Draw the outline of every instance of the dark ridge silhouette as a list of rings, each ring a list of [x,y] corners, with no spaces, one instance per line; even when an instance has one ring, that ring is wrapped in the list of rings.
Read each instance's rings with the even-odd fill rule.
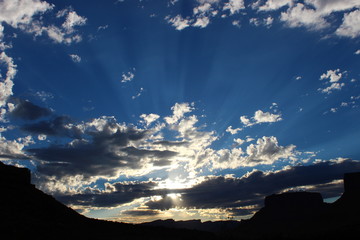
[[[319,193],[305,192],[291,192],[280,194],[274,194],[265,198],[265,206],[256,213],[251,219],[243,221],[240,227],[228,234],[234,237],[240,237],[243,239],[357,239],[360,235],[360,172],[355,173],[346,173],[344,176],[344,192],[340,198],[335,202],[331,204],[323,202],[323,198]]]
[[[140,225],[147,226],[158,226],[170,228],[185,229],[189,229],[198,230],[216,233],[223,233],[227,231],[232,230],[240,226],[241,222],[237,221],[211,221],[201,222],[201,220],[194,220],[176,221],[172,219],[169,219],[165,220],[157,220],[150,222],[143,223]]]
[[[35,188],[30,181],[30,170],[6,165],[0,162],[0,239],[56,239],[91,239],[95,240],[128,239],[204,239],[208,240],[215,239],[357,239],[360,234],[360,173],[345,173],[344,178],[344,194],[333,204],[324,203],[320,193],[302,192],[293,192],[271,195],[265,198],[265,206],[250,219],[239,222],[235,221],[202,222],[198,220],[181,221],[167,220],[160,220],[139,225],[120,223],[87,218],[57,201],[52,197]]]
[[[132,239],[216,239],[216,235],[206,232],[182,229],[172,229],[161,227],[152,227],[121,223],[91,219],[81,215],[57,201],[52,197],[35,188],[30,182],[30,172],[28,169],[5,165],[0,161],[0,237],[1,240],[34,239],[41,240],[89,239],[93,240]]]

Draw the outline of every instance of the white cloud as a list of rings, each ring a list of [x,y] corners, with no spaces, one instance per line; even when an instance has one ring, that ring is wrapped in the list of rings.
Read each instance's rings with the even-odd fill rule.
[[[258,10],[263,11],[272,11],[280,9],[280,8],[289,5],[290,7],[293,3],[293,0],[267,0],[264,5],[258,6],[257,5]],[[261,1],[257,2],[260,3],[260,2]]]
[[[65,21],[61,27],[53,25],[46,25],[42,17],[45,12],[52,10],[54,6],[44,1],[34,0],[5,0],[0,3],[0,23],[5,22],[14,28],[17,28],[25,32],[33,34],[36,37],[40,36],[46,33],[50,39],[57,43],[70,44],[74,42],[80,42],[82,39],[78,33],[77,35],[74,27],[84,25],[86,22],[86,18],[80,16],[74,11],[70,9],[65,9],[57,13],[57,18],[66,17]]]
[[[269,112],[264,112],[260,110],[258,110],[257,112],[256,110],[254,117],[253,117],[257,124],[260,123],[268,123],[277,122],[282,120],[281,115],[282,114],[273,114]]]
[[[316,30],[323,29],[329,26],[329,23],[327,22],[322,14],[311,8],[307,7],[303,4],[302,3],[298,3],[294,6],[289,8],[286,12],[282,12],[280,17],[281,21],[284,21],[287,25],[288,26],[293,28],[298,27],[305,27],[311,30]]]
[[[257,124],[266,123],[270,123],[277,122],[282,120],[281,115],[282,114],[277,114],[268,112],[264,112],[261,110],[257,110],[254,114],[254,116],[250,119],[246,116],[242,116],[240,117],[240,121],[246,126],[244,127],[249,127]],[[273,105],[272,108],[277,107],[277,105]]]
[[[232,15],[238,12],[243,9],[245,9],[244,0],[229,0],[229,2],[224,4],[223,10],[229,10],[231,15]]]
[[[229,126],[226,130],[226,132],[228,132],[233,135],[238,133],[238,132],[242,131],[242,128],[237,128],[233,129],[232,126]]]
[[[329,70],[325,73],[320,76],[320,80],[329,80],[325,83],[327,84],[331,84],[330,86],[323,88],[322,88],[317,89],[323,93],[327,93],[328,94],[332,93],[333,90],[341,90],[344,85],[345,87],[345,83],[341,83],[339,82],[343,76],[343,73],[340,72],[340,69],[335,69],[337,70]]]
[[[237,145],[238,146],[239,146],[246,142],[245,140],[239,138],[235,138],[234,141]]]
[[[8,160],[23,159],[27,159],[30,157],[23,151],[24,147],[28,146],[34,143],[34,142],[31,136],[28,136],[24,138],[19,138],[15,140],[8,140],[3,137],[0,134],[0,160]]]
[[[354,11],[349,13],[345,13],[344,15],[343,22],[340,26],[335,32],[336,35],[346,37],[355,38],[360,36],[360,10],[358,9]]]
[[[207,2],[194,8],[193,11],[194,15],[207,13],[208,12],[212,9],[212,5],[209,3]]]
[[[135,75],[133,71],[130,71],[126,73],[122,73],[122,77],[121,82],[124,83],[132,81],[134,79]],[[132,69],[135,71],[135,68]]]
[[[296,155],[299,154],[295,151],[296,145],[279,146],[277,138],[273,136],[268,137],[264,136],[257,140],[256,144],[251,144],[247,147],[245,153],[241,148],[227,149],[222,149],[216,152],[211,160],[213,169],[225,169],[230,168],[232,169],[240,167],[251,166],[255,166],[260,164],[264,164],[268,165],[272,164],[281,159],[296,160]],[[235,143],[236,142],[240,145],[244,143],[244,140],[236,139]]]
[[[197,18],[195,23],[192,26],[196,27],[205,28],[210,22],[209,18],[205,16]]]
[[[301,80],[302,78],[302,76],[298,76],[294,79],[297,80]]]
[[[80,63],[81,61],[81,57],[75,54],[71,54],[69,55],[72,61],[76,63]]]
[[[180,16],[182,15],[178,15],[172,18],[169,16],[166,17],[165,20],[178,30],[180,31],[190,26],[191,25],[191,21],[189,19],[185,19]]]
[[[5,106],[7,99],[13,94],[12,89],[14,85],[13,80],[17,72],[16,66],[14,63],[12,58],[8,56],[5,52],[1,52],[0,55],[0,64],[4,64],[7,68],[6,76],[5,79],[1,79],[1,75],[0,78],[0,108],[4,106]]]
[[[71,33],[75,31],[74,28],[76,26],[81,26],[86,24],[87,19],[85,17],[79,16],[75,11],[68,9],[70,10],[67,10],[66,20],[65,21],[62,25],[62,27],[68,32],[66,33]]]
[[[360,55],[360,49],[356,51],[353,53],[356,55]]]
[[[152,114],[141,114],[140,117],[141,118],[143,119],[146,125],[147,126],[148,126],[155,121],[160,118],[160,116],[156,114],[150,113]]]
[[[246,152],[248,155],[246,158],[246,163],[251,166],[259,164],[272,164],[276,161],[280,159],[293,158],[296,154],[294,151],[296,145],[280,146],[279,147],[277,138],[273,136],[269,137],[263,137],[258,139],[256,145],[252,144],[247,147]]]
[[[329,82],[333,83],[334,82],[338,82],[342,77],[342,72],[341,74],[340,69],[335,69],[337,70],[328,70],[327,73],[325,73],[320,76],[320,80],[328,79],[329,81]]]
[[[164,120],[165,120],[167,124],[174,124],[178,122],[182,117],[183,119],[184,114],[191,112],[194,108],[193,109],[193,104],[190,105],[189,103],[177,103],[170,109],[173,111],[173,115],[169,117],[165,117]]]
[[[356,7],[360,7],[360,4],[358,0],[309,0],[305,0],[306,3],[311,5],[315,7],[316,8],[318,12],[320,12],[324,15],[328,15],[334,12],[343,11],[355,8]]]
[[[240,21],[238,20],[233,20],[232,23],[232,25],[237,27],[240,28],[241,26]]]
[[[22,24],[26,24],[26,25],[31,23],[34,15],[46,12],[46,11],[51,10],[54,6],[44,1],[34,0],[4,0],[0,2],[0,22],[5,22],[15,28],[18,28]]]

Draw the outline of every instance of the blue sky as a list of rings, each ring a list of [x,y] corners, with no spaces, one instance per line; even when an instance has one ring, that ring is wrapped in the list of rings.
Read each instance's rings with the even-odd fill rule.
[[[75,1],[5,0],[0,2],[0,81],[1,135],[0,160],[9,164],[18,164],[32,169],[36,186],[88,216],[130,222],[148,221],[161,218],[214,220],[230,218],[240,219],[248,217],[261,207],[263,197],[270,193],[301,189],[321,192],[325,198],[336,197],[342,193],[341,178],[344,171],[358,171],[360,167],[359,137],[360,71],[360,3],[356,0],[307,0],[303,1],[291,0],[187,0],[157,1],[153,0],[95,1]]]

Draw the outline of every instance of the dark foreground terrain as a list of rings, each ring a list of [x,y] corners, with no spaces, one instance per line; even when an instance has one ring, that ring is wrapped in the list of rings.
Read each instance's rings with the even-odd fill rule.
[[[35,188],[30,182],[30,170],[8,166],[0,162],[0,239],[8,240],[17,239],[99,239],[105,240],[116,239],[205,239],[209,240],[214,239],[358,239],[360,235],[360,173],[349,173],[344,175],[344,182],[345,192],[337,201],[331,204],[324,203],[322,197],[319,193],[299,192],[276,194],[266,197],[265,206],[250,219],[242,221],[207,222],[203,223],[197,220],[185,221],[161,220],[139,225],[119,223],[87,218],[57,201],[52,197]]]

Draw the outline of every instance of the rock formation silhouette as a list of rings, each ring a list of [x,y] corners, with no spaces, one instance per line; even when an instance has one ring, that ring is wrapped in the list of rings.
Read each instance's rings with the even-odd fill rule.
[[[319,193],[305,192],[291,192],[271,195],[265,198],[265,206],[250,219],[239,222],[231,221],[207,222],[203,223],[198,220],[182,221],[177,222],[173,220],[157,221],[141,225],[126,224],[87,218],[59,202],[54,198],[37,189],[30,183],[31,175],[28,169],[5,165],[0,161],[0,239],[81,239],[100,239],[104,240],[117,239],[204,239],[208,240],[215,239],[354,239],[360,235],[360,173],[345,173],[344,178],[344,192],[340,198],[332,204],[324,203],[322,197]],[[209,232],[217,232],[217,235]]]
[[[123,239],[154,239],[158,240],[165,239],[215,239],[215,235],[205,232],[183,229],[179,230],[160,227],[150,227],[92,219],[81,215],[75,211],[62,204],[52,197],[35,188],[30,182],[30,172],[28,169],[5,165],[0,161],[0,240],[28,239],[47,240],[83,239],[100,240]]]

